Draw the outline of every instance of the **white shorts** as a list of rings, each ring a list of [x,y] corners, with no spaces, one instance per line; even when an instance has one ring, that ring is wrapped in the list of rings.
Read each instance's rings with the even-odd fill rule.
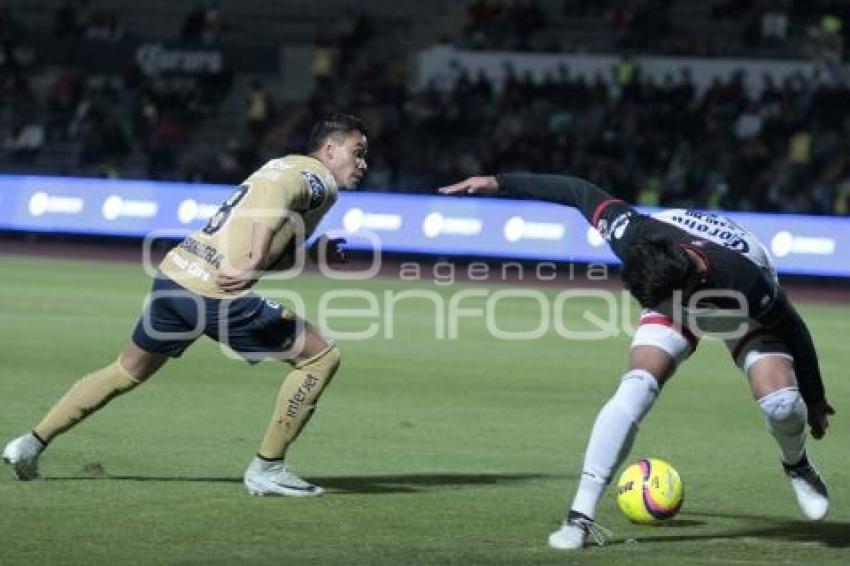
[[[696,350],[699,340],[692,332],[676,325],[668,316],[652,310],[644,310],[640,316],[638,328],[633,338],[631,347],[642,346],[654,346],[664,351],[674,360],[677,365],[686,359]],[[749,331],[743,337],[724,341],[733,358],[734,363],[746,373],[756,363],[765,357],[779,356],[794,362],[789,349],[781,340],[757,323],[753,323]]]

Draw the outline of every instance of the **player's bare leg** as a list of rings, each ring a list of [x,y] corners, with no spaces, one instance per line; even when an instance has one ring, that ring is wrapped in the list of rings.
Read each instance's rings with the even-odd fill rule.
[[[549,536],[549,546],[563,550],[572,550],[582,548],[589,536],[601,545],[609,533],[596,524],[594,519],[597,506],[613,475],[623,462],[630,450],[640,422],[654,402],[661,387],[674,372],[676,367],[675,359],[661,348],[647,345],[639,345],[631,348],[629,370],[622,376],[619,388],[598,414],[588,444],[579,485],[568,515],[561,527]]]
[[[114,398],[135,388],[156,372],[169,359],[163,355],[144,351],[131,342],[124,349],[113,363],[85,376],[75,383],[67,393],[54,405],[40,422],[29,432],[9,442],[3,452],[3,460],[11,466],[18,479],[25,480],[37,479],[39,475],[38,466],[38,458],[51,440],[75,426],[89,415],[100,409]]]
[[[773,355],[764,357],[755,363],[748,371],[748,377],[753,395],[766,417],[768,431],[775,439],[779,447],[781,462],[803,512],[809,519],[820,520],[826,515],[829,505],[828,493],[826,485],[811,463],[805,448],[805,427],[807,420],[807,409],[798,389],[792,361],[785,356]]]
[[[313,413],[320,396],[331,380],[339,366],[340,356],[338,346],[326,339],[308,323],[304,322],[304,330],[299,338],[301,342],[296,352],[289,356],[283,356],[282,360],[292,365],[293,369],[284,379],[277,398],[273,415],[266,432],[256,458],[251,463],[244,476],[244,482],[249,492],[256,495],[314,496],[323,494],[323,489],[303,480],[287,469],[284,462],[287,451],[304,427]]]

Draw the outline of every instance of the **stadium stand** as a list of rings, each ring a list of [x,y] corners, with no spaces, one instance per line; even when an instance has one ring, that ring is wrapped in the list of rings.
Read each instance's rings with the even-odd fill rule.
[[[790,1],[702,2],[695,0],[568,1],[546,0],[431,2],[426,12],[419,3],[382,0],[362,9],[356,1],[248,0],[191,4],[154,0],[142,4],[110,0],[9,0],[0,16],[3,150],[0,161],[4,171],[235,183],[263,159],[302,147],[307,126],[320,114],[339,109],[363,114],[371,126],[373,154],[367,186],[380,190],[423,191],[461,176],[485,170],[526,169],[573,172],[590,176],[628,197],[645,203],[845,215],[850,208],[847,86],[834,72],[841,63],[848,11],[843,3]],[[588,80],[564,68],[541,79],[510,71],[501,81],[457,68],[449,89],[410,87],[417,49],[440,43],[467,48],[626,54],[610,75]],[[822,80],[791,79],[778,84],[765,78],[756,92],[744,88],[741,77],[720,81],[703,91],[696,89],[685,71],[658,81],[644,74],[628,54],[648,54],[806,58],[823,62]]]

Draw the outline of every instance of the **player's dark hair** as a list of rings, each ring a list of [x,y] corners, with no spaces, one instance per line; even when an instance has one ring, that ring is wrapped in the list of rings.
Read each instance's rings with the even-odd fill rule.
[[[328,137],[337,135],[344,136],[354,132],[359,132],[364,135],[368,135],[367,129],[364,121],[358,117],[353,115],[340,113],[336,113],[322,118],[314,125],[307,142],[307,153],[311,154],[319,150]]]
[[[624,254],[621,276],[625,286],[643,308],[653,308],[673,294],[677,290],[686,290],[700,278],[696,266],[684,249],[667,237],[658,235],[652,235],[634,242]]]

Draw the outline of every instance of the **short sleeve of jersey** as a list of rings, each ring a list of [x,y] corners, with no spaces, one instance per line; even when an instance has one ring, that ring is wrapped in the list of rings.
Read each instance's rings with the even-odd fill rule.
[[[742,262],[738,273],[746,268],[748,285],[744,290],[751,316],[769,327],[783,310],[784,301],[781,300],[783,296],[778,285],[760,270],[754,269],[747,264]]]
[[[274,231],[278,231],[290,213],[295,212],[301,212],[309,206],[310,198],[310,192],[307,178],[295,168],[279,171],[266,172],[262,169],[246,180],[249,187],[248,195],[240,211],[244,215],[248,216],[254,221],[265,225]]]

